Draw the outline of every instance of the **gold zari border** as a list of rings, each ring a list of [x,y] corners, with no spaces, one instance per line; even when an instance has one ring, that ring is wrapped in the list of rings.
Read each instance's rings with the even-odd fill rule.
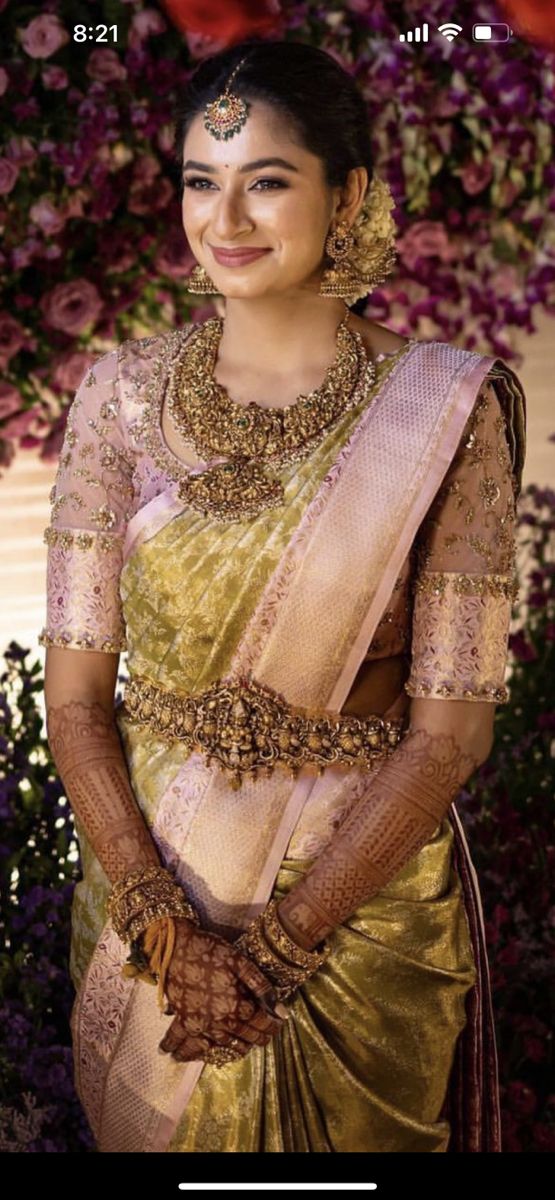
[[[415,580],[415,591],[428,595],[443,596],[447,588],[451,588],[457,596],[489,596],[500,597],[514,600],[518,598],[519,592],[519,580],[516,575],[500,574],[472,574],[457,572],[434,572],[422,570]]]
[[[306,709],[290,705],[282,696],[248,676],[225,682],[218,680],[199,695],[180,694],[163,688],[144,677],[131,675],[125,686],[122,705],[124,713],[131,721],[146,725],[163,739],[184,741],[191,750],[199,750],[207,756],[208,765],[214,759],[229,778],[232,789],[237,791],[246,775],[255,780],[259,774],[271,775],[276,766],[286,767],[294,778],[305,763],[317,763],[321,775],[326,766],[336,763],[356,765],[369,769],[374,761],[389,756],[402,738],[405,718],[386,719],[374,714],[364,718]]]
[[[51,525],[43,531],[43,542],[51,546],[60,546],[67,550],[75,545],[82,549],[98,549],[108,552],[121,547],[123,539],[122,534],[113,534],[102,532],[66,529],[59,529]]]

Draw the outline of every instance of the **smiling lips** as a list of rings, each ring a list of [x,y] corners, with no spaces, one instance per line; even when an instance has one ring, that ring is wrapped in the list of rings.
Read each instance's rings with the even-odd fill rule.
[[[257,259],[270,252],[268,248],[258,248],[229,250],[212,246],[211,247],[212,252],[217,262],[223,265],[230,266],[243,266]]]

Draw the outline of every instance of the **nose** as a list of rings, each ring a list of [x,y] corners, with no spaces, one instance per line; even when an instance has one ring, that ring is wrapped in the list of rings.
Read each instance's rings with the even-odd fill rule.
[[[248,220],[241,197],[222,188],[217,196],[211,222],[215,236],[223,242],[231,241],[242,232],[249,232],[252,228],[252,223]]]

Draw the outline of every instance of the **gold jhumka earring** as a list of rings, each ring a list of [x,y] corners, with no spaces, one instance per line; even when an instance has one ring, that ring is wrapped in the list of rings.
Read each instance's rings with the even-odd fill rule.
[[[397,226],[391,214],[395,204],[389,185],[374,172],[361,209],[351,229],[343,220],[327,236],[324,248],[326,254],[334,263],[323,271],[318,294],[328,297],[341,297],[349,305],[366,296],[390,274],[396,262],[395,237]],[[241,130],[247,118],[250,105],[230,89],[231,83],[248,57],[248,54],[234,68],[222,93],[204,109],[204,127],[218,140],[226,140]],[[203,266],[197,264],[186,282],[188,290],[195,294],[221,295]]]

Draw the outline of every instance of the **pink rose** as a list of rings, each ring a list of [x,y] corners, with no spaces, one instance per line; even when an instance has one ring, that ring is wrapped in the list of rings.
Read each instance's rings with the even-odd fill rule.
[[[46,13],[32,19],[26,27],[18,32],[19,41],[28,56],[34,59],[44,59],[50,57],[71,40],[68,33],[57,15]]]
[[[9,159],[19,167],[32,165],[36,161],[39,156],[36,148],[28,137],[21,135],[14,135],[8,141],[6,145],[6,153]],[[53,150],[55,143],[52,143]]]
[[[84,350],[69,352],[58,359],[55,364],[52,374],[52,382],[65,392],[72,392],[76,391],[88,370],[96,360],[96,356]]]
[[[204,34],[185,29],[185,39],[190,53],[193,58],[201,59],[213,55],[226,48],[226,43],[225,39],[216,39]]]
[[[493,169],[491,163],[487,161],[480,163],[474,161],[470,161],[460,170],[460,176],[464,190],[467,194],[472,195],[478,194],[481,191],[489,184],[493,176]]]
[[[42,423],[44,426],[44,415],[42,409],[38,406],[34,406],[29,409],[20,412],[15,416],[7,420],[1,431],[2,436],[13,437],[19,438],[28,434],[30,426],[39,418],[42,418]]]
[[[42,70],[41,80],[43,87],[48,90],[59,91],[64,90],[68,85],[69,79],[65,70],[59,66],[55,65],[48,65]]]
[[[9,314],[5,312],[0,312],[0,368],[5,368],[25,343],[25,332],[20,323]]]
[[[164,33],[168,27],[167,23],[163,16],[158,10],[151,8],[147,8],[134,14],[131,20],[128,33],[128,43],[130,47],[134,49],[153,34]]]
[[[149,184],[160,174],[161,168],[158,159],[149,154],[143,154],[136,159],[133,170],[133,182],[138,181],[143,184]]]
[[[19,411],[23,403],[23,397],[15,387],[8,383],[0,383],[0,419],[4,419],[16,412]]]
[[[99,48],[92,51],[86,63],[86,73],[93,79],[105,83],[109,83],[127,79],[127,70],[120,60],[117,51],[107,48]]]
[[[129,212],[138,215],[147,215],[162,210],[167,207],[171,200],[174,190],[169,180],[157,178],[143,183],[139,180],[132,183],[130,187],[127,199],[127,208]]]
[[[11,256],[11,265],[14,270],[19,269],[23,269],[31,263],[35,254],[41,246],[40,239],[31,237],[26,239],[13,249]]]
[[[63,230],[65,223],[64,217],[56,208],[49,199],[43,197],[30,207],[29,214],[32,221],[47,235],[55,235]]]
[[[423,220],[416,223],[409,227],[405,234],[397,241],[397,245],[401,259],[410,269],[414,268],[419,257],[438,257],[444,262],[450,262],[456,255],[456,250],[450,243],[445,227],[442,222]]]
[[[0,96],[4,95],[9,85],[9,77],[6,71],[3,67],[0,67]]]
[[[3,195],[9,194],[13,189],[19,176],[19,171],[16,165],[4,157],[0,157],[0,194]]]
[[[62,209],[65,220],[75,217],[80,217],[84,215],[84,201],[89,200],[90,194],[86,188],[72,190]]]
[[[63,332],[74,336],[81,333],[91,324],[97,321],[104,308],[104,303],[95,285],[89,281],[81,278],[58,284],[51,290],[43,295],[40,301],[40,307],[46,324]]]
[[[189,276],[197,261],[188,244],[182,230],[173,227],[159,246],[155,258],[154,265],[156,272],[174,279],[180,279]]]

